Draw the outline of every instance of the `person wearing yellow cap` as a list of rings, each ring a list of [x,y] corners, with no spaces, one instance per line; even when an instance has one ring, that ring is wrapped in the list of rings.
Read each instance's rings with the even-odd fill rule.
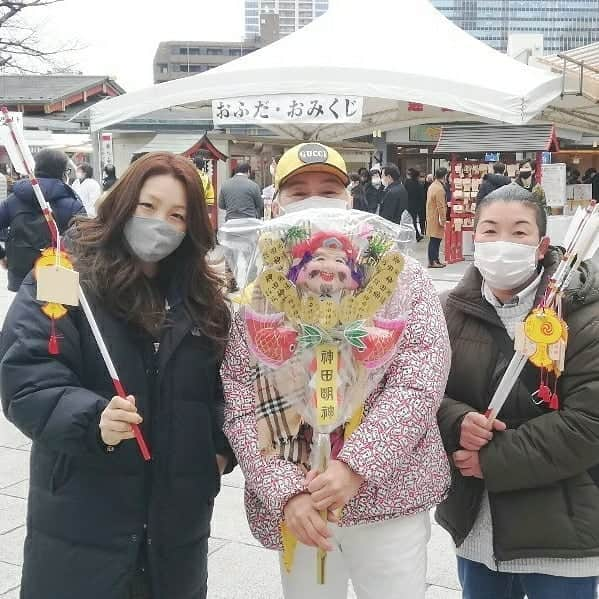
[[[344,208],[351,207],[351,196],[347,189],[349,178],[345,162],[341,155],[334,149],[318,143],[304,143],[289,150],[281,157],[276,169],[274,182],[276,194],[273,206],[273,216],[292,211],[296,211],[312,205],[323,205],[327,200],[326,205]],[[318,198],[314,203],[313,198]]]
[[[235,317],[222,370],[225,404],[225,431],[245,476],[246,511],[252,533],[267,548],[281,551],[281,576],[284,599],[346,599],[350,578],[358,599],[397,597],[424,599],[426,587],[426,549],[430,534],[429,510],[444,498],[449,484],[449,468],[435,416],[442,399],[449,369],[450,351],[445,321],[433,284],[418,262],[406,256],[403,282],[410,290],[408,323],[390,366],[379,387],[365,400],[364,412],[330,435],[334,456],[325,472],[310,471],[309,458],[312,433],[292,404],[288,405],[257,369],[250,353],[242,316]],[[346,164],[338,151],[319,143],[304,143],[290,149],[280,158],[275,175],[276,197],[272,208],[275,215],[317,207],[351,207]],[[314,547],[327,551],[325,583],[318,585]],[[328,523],[322,519],[322,512],[329,514]]]

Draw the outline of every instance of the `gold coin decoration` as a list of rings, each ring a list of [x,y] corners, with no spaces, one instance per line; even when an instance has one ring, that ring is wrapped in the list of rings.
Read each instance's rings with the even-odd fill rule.
[[[287,317],[292,321],[300,321],[300,310],[301,306],[300,299],[294,287],[294,292],[287,294],[284,300],[283,310]]]
[[[296,288],[280,271],[268,269],[261,273],[258,280],[260,288],[264,295],[277,310],[285,313],[289,316],[287,312],[290,308],[295,311],[298,307],[298,297]]]
[[[356,320],[355,314],[356,308],[356,304],[355,299],[352,295],[347,295],[341,300],[339,308],[339,314],[340,320],[342,324],[348,324]]]
[[[266,266],[279,270],[288,270],[290,263],[290,259],[284,243],[281,239],[277,239],[270,237],[262,237],[259,242],[259,245],[263,261]]]
[[[321,299],[319,303],[320,313],[319,317],[320,325],[324,330],[331,330],[338,324],[339,318],[338,305],[332,299],[329,298],[325,299]]]
[[[313,325],[319,324],[320,320],[319,299],[313,295],[303,296],[301,303],[300,316],[303,323]]]
[[[375,273],[362,292],[355,299],[356,306],[354,316],[358,319],[368,319],[375,315],[381,308],[391,297],[395,290],[397,285],[397,280],[404,267],[405,261],[399,252],[390,252],[382,257],[377,266]]]

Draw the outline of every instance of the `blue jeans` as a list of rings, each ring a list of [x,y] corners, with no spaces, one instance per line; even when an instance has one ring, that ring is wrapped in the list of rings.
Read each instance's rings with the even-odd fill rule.
[[[428,248],[428,257],[429,265],[435,264],[440,262],[439,254],[440,250],[441,240],[440,238],[430,237]]]
[[[597,599],[597,577],[577,578],[570,578],[538,574],[511,574],[492,571],[482,564],[458,557],[458,573],[460,582],[463,589],[463,599],[522,599],[526,598],[531,599]]]

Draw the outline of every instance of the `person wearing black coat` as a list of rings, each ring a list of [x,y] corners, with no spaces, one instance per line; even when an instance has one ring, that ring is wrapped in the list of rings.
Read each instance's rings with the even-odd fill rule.
[[[117,181],[116,172],[114,165],[109,164],[104,167],[104,176],[102,180],[102,188],[104,192],[108,191]]]
[[[349,174],[350,183],[349,190],[352,197],[352,205],[353,209],[369,212],[369,207],[366,198],[364,187],[361,183],[360,176],[358,173],[353,172]]]
[[[595,168],[591,168],[586,171],[583,179],[583,183],[592,185],[592,198],[597,201],[599,201],[599,174]]]
[[[500,162],[495,162],[493,166],[494,173],[485,174],[483,178],[483,182],[480,187],[477,196],[477,202],[479,202],[492,192],[501,187],[511,184],[512,180],[511,178],[505,175],[506,169],[505,165]]]
[[[52,325],[36,299],[36,283],[31,275],[25,280],[6,318],[0,345],[0,387],[3,409],[9,420],[33,441],[21,599],[206,599],[207,552],[214,498],[220,489],[220,473],[232,465],[232,455],[221,429],[224,415],[219,368],[230,319],[219,281],[207,266],[206,257],[213,239],[201,183],[191,162],[169,153],[148,154],[134,163],[101,205],[96,220],[78,220],[69,234],[70,251],[98,323],[125,389],[131,394],[127,399],[117,397],[84,313],[78,308],[69,308],[67,315],[55,321],[59,342],[56,356],[49,353],[48,338]],[[151,461],[145,462],[133,438],[132,425],[138,423],[151,451]]]
[[[369,212],[376,214],[379,210],[384,192],[381,184],[379,171],[374,169],[370,172],[364,168],[359,171],[361,185],[363,188]]]
[[[0,259],[6,259],[5,266],[7,270],[9,291],[16,292],[40,255],[40,250],[45,249],[51,238],[32,186],[28,178],[16,182],[11,193],[0,205],[0,230],[8,229],[6,241],[6,249],[0,247]],[[73,217],[86,214],[83,204],[75,192],[65,181],[68,169],[68,156],[62,152],[52,149],[43,149],[35,155],[35,174],[45,198],[50,205],[60,232],[65,231]],[[40,240],[43,247],[39,247]]]
[[[390,221],[400,225],[403,212],[408,210],[408,194],[405,187],[401,182],[399,169],[394,165],[388,165],[383,168],[383,183],[386,187],[383,199],[380,215]]]
[[[408,177],[405,182],[405,188],[408,194],[408,210],[412,218],[416,234],[417,241],[420,241],[425,236],[426,208],[426,198],[423,184],[419,181],[420,173],[415,169],[408,169]],[[418,228],[417,223],[419,223],[420,229]]]

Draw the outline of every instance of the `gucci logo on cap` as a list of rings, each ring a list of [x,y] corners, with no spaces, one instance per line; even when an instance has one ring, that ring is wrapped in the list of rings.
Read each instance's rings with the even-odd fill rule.
[[[328,151],[326,147],[319,144],[313,143],[311,144],[307,144],[300,149],[298,153],[298,156],[301,161],[306,164],[321,163],[326,163],[328,159]]]

